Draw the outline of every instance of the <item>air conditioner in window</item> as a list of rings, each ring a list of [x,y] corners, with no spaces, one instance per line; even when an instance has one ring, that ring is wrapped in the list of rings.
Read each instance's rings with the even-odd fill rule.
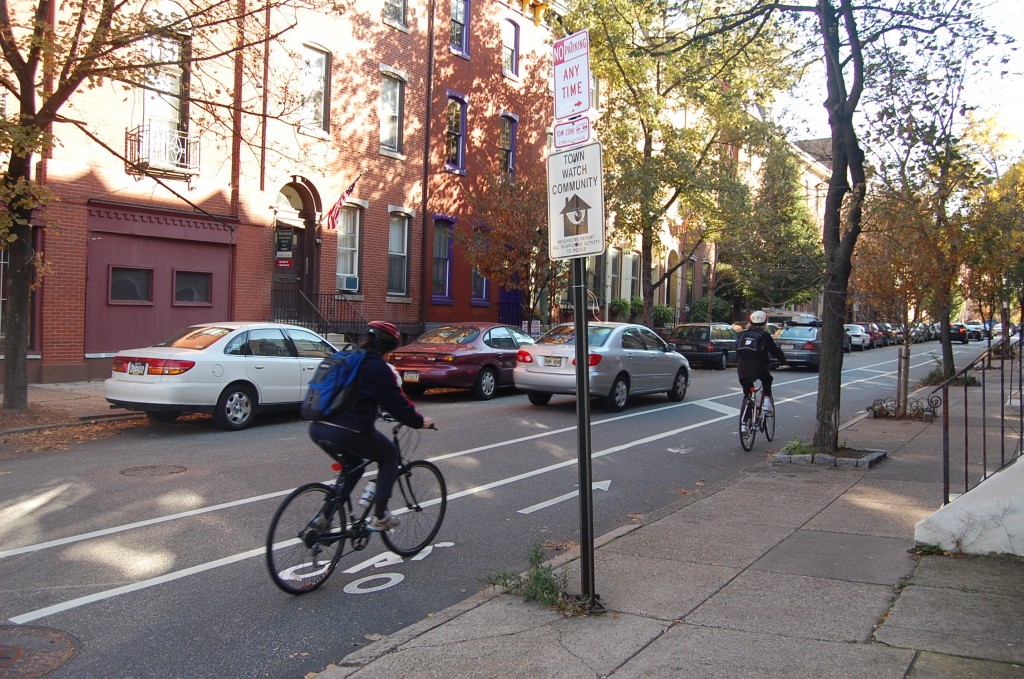
[[[338,289],[347,292],[356,292],[359,288],[359,277],[354,275],[337,275],[337,283]]]

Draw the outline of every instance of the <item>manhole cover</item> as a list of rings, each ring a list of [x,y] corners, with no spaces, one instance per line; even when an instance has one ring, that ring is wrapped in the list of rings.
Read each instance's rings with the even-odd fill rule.
[[[60,631],[43,627],[8,625],[0,625],[0,679],[29,679],[45,676],[69,660],[75,652],[75,641],[68,635]]]
[[[120,474],[128,476],[154,476],[171,475],[181,473],[187,470],[186,467],[169,465],[156,465],[152,466],[146,466],[126,469],[119,472]]]

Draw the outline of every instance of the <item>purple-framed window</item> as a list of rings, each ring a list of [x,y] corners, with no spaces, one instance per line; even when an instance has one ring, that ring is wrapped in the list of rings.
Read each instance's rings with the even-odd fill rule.
[[[109,272],[108,303],[118,305],[153,305],[153,268],[147,268],[111,266]]]
[[[509,178],[514,178],[516,159],[516,141],[519,116],[504,111],[500,117],[499,151],[500,155],[500,171]]]
[[[453,239],[455,221],[451,218],[440,216],[435,216],[434,221],[431,292],[431,302],[435,304],[452,304],[452,273]]]
[[[451,0],[450,41],[451,52],[469,58],[469,34],[470,0]]]
[[[466,132],[468,101],[464,95],[449,90],[446,111],[446,144],[445,165],[446,171],[465,175],[466,167]]]

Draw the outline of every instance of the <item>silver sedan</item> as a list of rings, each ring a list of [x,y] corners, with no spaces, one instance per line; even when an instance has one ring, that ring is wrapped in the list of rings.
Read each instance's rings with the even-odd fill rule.
[[[638,324],[600,322],[588,324],[589,385],[591,396],[602,398],[606,408],[614,412],[623,410],[631,394],[665,393],[671,401],[683,401],[690,377],[690,366],[686,358],[650,329]],[[522,347],[518,353],[513,378],[516,387],[527,392],[530,402],[536,405],[546,405],[553,394],[576,395],[575,338],[575,325],[570,323],[556,326],[540,338],[535,345]]]

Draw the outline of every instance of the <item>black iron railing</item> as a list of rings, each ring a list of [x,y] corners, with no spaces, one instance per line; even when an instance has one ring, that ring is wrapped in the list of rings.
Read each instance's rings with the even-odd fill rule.
[[[943,504],[950,503],[951,477],[962,473],[963,481],[961,493],[965,493],[977,486],[992,474],[1014,462],[1024,451],[1024,403],[1022,399],[1022,349],[1020,330],[1006,339],[1000,338],[971,363],[931,392],[929,400],[941,393],[941,409],[943,432]],[[957,390],[962,392],[954,407],[949,400],[957,395]],[[962,469],[953,469],[954,464],[962,464]]]
[[[366,334],[367,323],[356,306],[342,295],[326,293],[317,294],[310,297],[298,291],[286,290],[273,290],[271,296],[273,321],[289,323],[309,328],[321,334],[337,333],[347,335],[352,341]]]

